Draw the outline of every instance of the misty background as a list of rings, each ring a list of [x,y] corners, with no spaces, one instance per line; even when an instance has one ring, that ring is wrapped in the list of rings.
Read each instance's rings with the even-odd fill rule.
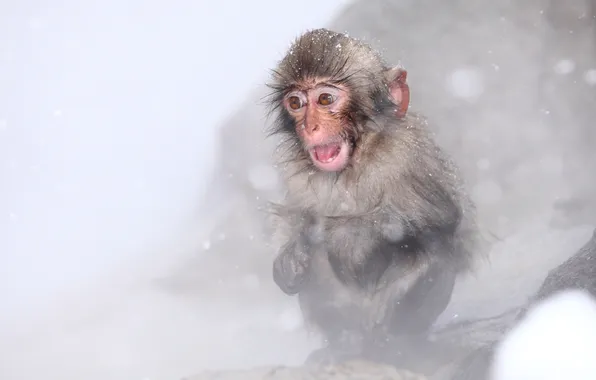
[[[0,4],[0,369],[1,379],[174,379],[208,368],[238,368],[269,364],[299,364],[319,342],[304,330],[295,299],[281,294],[270,278],[274,249],[268,246],[262,204],[281,193],[269,160],[275,141],[264,139],[263,83],[294,37],[309,28],[325,26],[365,39],[383,51],[388,61],[403,64],[408,70],[413,107],[430,117],[438,141],[454,156],[464,173],[492,248],[490,259],[480,263],[477,273],[462,279],[441,321],[494,314],[524,302],[548,271],[584,245],[595,227],[596,183],[591,176],[596,167],[594,120],[596,109],[596,5],[589,0],[466,1],[460,0],[375,0],[284,3],[262,0],[250,2],[165,1],[27,1]]]

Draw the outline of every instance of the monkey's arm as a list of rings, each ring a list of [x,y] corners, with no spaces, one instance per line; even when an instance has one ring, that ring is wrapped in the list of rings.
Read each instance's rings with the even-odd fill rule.
[[[309,246],[303,234],[299,234],[297,237],[292,239],[281,248],[279,253],[274,262],[273,267],[273,278],[275,282],[280,288],[284,292],[289,295],[293,295],[299,292],[307,276],[310,262]]]
[[[312,215],[306,215],[302,212],[294,212],[286,210],[279,219],[278,232],[284,235],[284,241],[273,264],[273,279],[283,292],[289,295],[294,295],[300,291],[308,276],[312,252],[319,244],[322,240],[322,233],[321,226]]]

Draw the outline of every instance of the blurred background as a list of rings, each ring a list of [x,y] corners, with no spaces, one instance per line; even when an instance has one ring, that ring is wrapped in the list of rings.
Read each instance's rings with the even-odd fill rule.
[[[483,229],[492,244],[491,255],[474,274],[459,281],[452,303],[440,321],[496,314],[521,303],[536,289],[546,272],[572,254],[589,238],[596,223],[596,160],[594,120],[596,116],[596,0],[474,0],[374,0],[285,3],[263,0],[250,2],[168,1],[24,1],[0,4],[0,366],[2,380],[59,379],[175,379],[208,368],[237,368],[260,365],[301,363],[309,351],[320,343],[303,328],[295,299],[282,294],[271,281],[272,248],[268,247],[261,206],[281,192],[269,160],[275,141],[263,138],[267,124],[262,103],[268,72],[282,56],[293,38],[307,29],[324,26],[362,38],[379,48],[390,62],[403,64],[409,71],[413,108],[427,114],[440,142],[462,168],[480,215]]]

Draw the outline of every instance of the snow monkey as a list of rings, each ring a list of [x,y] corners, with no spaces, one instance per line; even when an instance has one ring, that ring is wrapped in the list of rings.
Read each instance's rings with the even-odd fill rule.
[[[377,356],[395,350],[389,345],[407,337],[424,335],[449,303],[457,275],[471,268],[475,254],[476,222],[474,207],[463,190],[457,168],[435,142],[423,117],[409,110],[410,93],[406,69],[387,65],[378,52],[362,41],[325,29],[307,31],[297,38],[272,74],[269,103],[276,118],[270,134],[281,136],[276,166],[281,170],[286,192],[283,203],[271,205],[277,234],[282,240],[273,267],[274,282],[288,295],[297,295],[305,320],[324,336],[328,346],[311,354],[309,362],[332,361],[349,358]]]

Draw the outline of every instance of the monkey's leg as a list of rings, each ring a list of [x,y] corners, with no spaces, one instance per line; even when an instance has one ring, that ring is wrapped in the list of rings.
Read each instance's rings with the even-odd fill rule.
[[[445,267],[439,263],[432,263],[425,274],[422,275],[409,291],[405,294],[401,300],[396,300],[397,304],[394,309],[390,322],[390,332],[393,334],[406,334],[410,335],[415,334],[427,333],[429,329],[446,308],[451,299],[457,276],[455,272]]]
[[[380,315],[382,318],[372,331],[366,344],[366,356],[371,359],[390,363],[396,365],[406,364],[423,354],[429,346],[427,335],[432,325],[450,302],[456,278],[456,274],[438,263],[431,263],[426,270],[419,270],[417,280],[411,281],[409,289],[399,288],[401,280],[403,287],[407,279],[403,277],[396,277],[393,281],[395,289],[387,288],[385,296],[385,308]],[[396,276],[400,273],[395,270],[388,276]]]
[[[368,329],[381,335],[385,334],[398,335],[413,335],[426,331],[443,311],[450,300],[455,282],[456,274],[446,268],[441,268],[440,262],[421,261],[413,267],[407,267],[403,265],[393,265],[386,269],[378,283],[379,284],[371,301],[371,306],[369,314]]]

